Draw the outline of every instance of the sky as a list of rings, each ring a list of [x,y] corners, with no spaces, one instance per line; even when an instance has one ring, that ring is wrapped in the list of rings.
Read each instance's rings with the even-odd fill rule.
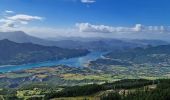
[[[71,36],[76,37],[102,37],[125,38],[138,38],[161,39],[170,39],[170,10],[169,3],[170,5],[170,0],[0,0],[0,31],[16,31],[21,30],[31,35],[45,38],[52,37],[67,36],[67,37]]]

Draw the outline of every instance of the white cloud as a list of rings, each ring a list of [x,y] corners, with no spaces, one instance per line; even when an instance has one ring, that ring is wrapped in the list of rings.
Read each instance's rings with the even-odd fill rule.
[[[102,25],[95,25],[88,23],[77,23],[76,26],[79,30],[81,32],[88,32],[103,33],[138,33],[142,32],[145,33],[156,32],[154,33],[170,32],[170,27],[168,26],[164,27],[166,26],[146,26],[139,24],[137,24],[133,27],[117,27]]]
[[[16,13],[15,12],[10,10],[6,10],[5,13],[10,14]]]
[[[78,23],[77,22],[76,27],[78,27],[80,32],[93,32],[106,33],[111,33],[113,29],[112,27],[103,25],[93,25],[89,23]]]
[[[33,16],[22,14],[18,14],[13,16],[7,17],[7,19],[12,20],[21,21],[25,21],[38,20],[42,20],[44,18],[37,16]]]
[[[10,20],[6,19],[0,19],[0,24],[2,27],[14,27],[15,25],[14,26],[15,21]],[[1,24],[2,24],[3,25],[1,25]]]
[[[143,30],[144,27],[140,24],[136,24],[135,28],[134,26],[134,31],[135,31],[139,32]]]
[[[97,1],[95,0],[81,0],[82,3],[95,3]]]
[[[14,29],[12,28],[17,28],[21,26],[21,25],[25,25],[32,21],[37,20],[42,20],[43,18],[38,16],[34,16],[23,14],[15,14],[14,16],[14,11],[12,11],[6,10],[5,12],[6,14],[1,18],[0,19],[0,30],[1,28],[0,32],[2,30],[7,30],[5,31],[10,30]]]

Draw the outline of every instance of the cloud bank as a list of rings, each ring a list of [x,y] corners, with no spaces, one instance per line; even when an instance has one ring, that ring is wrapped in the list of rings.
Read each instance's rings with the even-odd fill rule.
[[[170,32],[170,26],[146,26],[139,24],[137,24],[133,27],[117,27],[102,25],[95,25],[88,23],[77,23],[76,26],[79,30],[79,32],[88,32],[103,33],[142,33],[140,32],[145,33],[152,33],[150,32],[154,33],[152,32],[159,33],[165,33]]]

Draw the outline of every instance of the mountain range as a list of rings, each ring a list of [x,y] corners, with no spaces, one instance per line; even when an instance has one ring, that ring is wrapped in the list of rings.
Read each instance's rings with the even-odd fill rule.
[[[47,61],[52,60],[67,59],[69,58],[83,56],[89,53],[89,51],[88,50],[76,49],[66,49],[53,46],[44,46],[36,44],[28,43],[16,43],[6,39],[2,40],[0,40],[0,65],[15,65],[22,64],[33,63]]]
[[[153,46],[169,44],[168,42],[160,40],[140,40],[122,39],[104,38],[83,38],[77,37],[63,38],[63,36],[60,40],[59,37],[55,39],[56,38],[50,39],[42,39],[37,37],[31,36],[22,31],[17,31],[13,32],[0,32],[0,40],[7,39],[14,42],[21,43],[30,43],[42,45],[47,46],[56,46],[62,48],[75,49],[80,49],[97,50],[108,50],[123,49],[139,47],[141,47],[149,45],[153,45]]]

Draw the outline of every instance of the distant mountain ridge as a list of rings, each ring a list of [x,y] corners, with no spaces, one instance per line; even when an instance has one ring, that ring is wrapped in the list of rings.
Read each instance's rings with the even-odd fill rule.
[[[157,46],[158,45],[163,45],[168,44],[167,42],[159,40],[136,40],[124,39],[120,39],[102,38],[79,38],[66,38],[66,40],[62,39],[61,40],[57,40],[53,39],[54,40],[48,40],[35,37],[28,35],[25,33],[21,31],[17,31],[13,32],[0,32],[0,40],[7,39],[11,41],[13,41],[19,43],[32,43],[47,46],[56,46],[62,48],[75,49],[80,49],[97,50],[108,50],[123,49],[139,47],[141,47],[149,45]]]
[[[46,40],[32,36],[29,35],[22,31],[16,31],[12,32],[0,32],[0,40],[8,39],[8,40],[19,43],[31,43],[43,45],[48,46],[53,46],[53,42],[51,41]]]
[[[22,64],[33,63],[46,61],[53,60],[65,59],[75,57],[84,56],[89,53],[89,51],[80,49],[63,49],[58,47],[50,46],[45,46],[29,43],[17,43],[10,41],[6,39],[2,40],[0,40],[0,65],[15,65]]]

